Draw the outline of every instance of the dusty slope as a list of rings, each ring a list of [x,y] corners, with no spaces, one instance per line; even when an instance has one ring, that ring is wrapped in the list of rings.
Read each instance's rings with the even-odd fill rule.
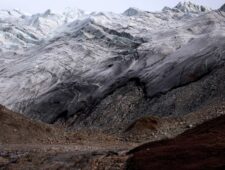
[[[151,169],[156,170],[161,170],[165,169],[172,170],[182,170],[215,169],[224,169],[225,167],[225,117],[224,115],[213,120],[207,122],[195,128],[190,130],[179,136],[175,138],[170,140],[166,140],[153,143],[146,144],[130,151],[129,154],[133,155],[129,160],[127,169],[132,170],[147,170]]]
[[[100,145],[98,146],[104,145],[105,141],[109,147],[114,145],[121,144],[118,137],[108,135],[104,133],[98,132],[93,131],[93,132],[83,130],[79,131],[72,131],[66,130],[64,126],[51,125],[43,123],[42,122],[30,119],[18,113],[13,112],[4,107],[0,105],[0,145],[7,145],[29,145],[37,147],[42,147],[38,144],[49,145],[75,145],[79,144],[88,145]]]
[[[0,169],[13,169],[17,170],[28,169],[51,169],[53,170],[58,168],[69,169],[93,169],[95,166],[95,160],[112,154],[113,155],[122,150],[126,150],[136,145],[128,142],[123,142],[116,139],[114,137],[99,133],[94,133],[90,134],[82,131],[77,133],[73,132],[65,132],[63,128],[60,129],[53,126],[31,120],[17,113],[11,111],[0,105]]]
[[[34,143],[32,144],[45,143],[52,143],[52,142],[56,143],[65,142],[67,137],[68,137],[68,134],[62,130],[58,128],[50,127],[52,126],[39,122],[30,120],[22,115],[13,112],[0,105],[0,144],[28,144]]]

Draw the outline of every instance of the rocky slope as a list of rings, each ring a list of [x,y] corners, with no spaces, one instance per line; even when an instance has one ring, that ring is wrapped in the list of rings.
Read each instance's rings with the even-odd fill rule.
[[[224,116],[196,127],[173,139],[167,140],[182,132],[195,126],[197,121],[205,121],[207,116],[209,120],[225,112],[225,106],[224,102],[218,101],[218,103],[207,107],[198,112],[181,117],[153,118],[143,118],[135,122],[125,132],[130,134],[128,139],[126,135],[121,138],[117,138],[99,133],[90,133],[86,134],[82,129],[79,133],[71,132],[65,132],[61,129],[38,122],[32,121],[21,115],[12,112],[3,107],[0,110],[0,130],[0,169],[70,169],[85,169],[89,170],[114,169],[150,169],[175,169],[176,166],[179,169],[209,169],[207,168],[215,169],[223,167],[224,154],[224,135],[223,131],[224,125]],[[149,140],[153,140],[165,139],[162,141],[144,145],[134,149],[133,148],[141,144],[137,143],[131,143],[132,140],[139,139],[139,142],[144,142],[142,134],[146,134]],[[165,156],[165,159],[160,159]]]
[[[225,46],[224,37],[225,18],[223,10],[207,10],[193,4],[180,3],[175,8],[163,10],[162,12],[152,13],[131,8],[122,14],[106,13],[94,13],[82,19],[67,24],[56,31],[53,36],[46,38],[40,43],[29,48],[20,53],[9,53],[1,56],[2,61],[0,72],[0,103],[14,110],[25,114],[29,116],[49,123],[64,122],[69,126],[78,129],[82,128],[103,130],[111,133],[124,131],[130,124],[144,116],[159,115],[157,116],[182,115],[196,111],[213,100],[224,98],[224,79],[223,75],[224,69]],[[44,15],[54,17],[48,10]]]
[[[57,127],[49,125],[29,119],[17,113],[11,111],[0,105],[0,169],[16,169],[14,170],[30,169],[92,169],[97,167],[96,160],[112,155],[116,154],[119,152],[127,150],[136,145],[129,142],[120,141],[112,136],[104,134],[88,134],[83,131],[78,133],[65,131],[64,127]]]

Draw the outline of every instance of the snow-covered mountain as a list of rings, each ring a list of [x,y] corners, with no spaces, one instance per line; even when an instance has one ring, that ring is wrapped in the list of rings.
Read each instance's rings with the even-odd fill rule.
[[[175,12],[191,13],[193,14],[194,13],[199,13],[212,11],[212,9],[206,7],[201,5],[197,5],[189,1],[183,1],[185,2],[180,2],[173,8],[165,7],[164,6],[163,11],[171,10]]]
[[[26,16],[22,18],[24,18],[27,25],[34,27],[45,35],[48,34],[58,27],[68,23],[86,16],[84,12],[84,11],[74,8],[75,9],[67,8],[62,14],[58,14],[54,13],[50,10],[48,10],[41,14],[37,14],[30,16]]]
[[[31,15],[21,11],[17,9],[11,10],[0,10],[0,22],[2,23],[0,26],[0,51],[9,51],[9,49],[18,50],[23,50],[41,42],[43,40],[55,33],[55,30],[58,34],[58,29],[71,22],[78,19],[83,19],[89,17],[85,12],[79,9],[75,8],[68,8],[60,14],[59,13],[55,13],[48,9],[45,12]],[[155,17],[157,14],[157,17],[164,17],[164,19],[168,19],[171,17],[178,17],[176,18],[184,17],[184,14],[190,14],[192,13],[207,12],[211,10],[202,6],[196,5],[190,2],[182,2],[177,5],[172,9],[167,7],[163,9],[163,11],[170,12],[169,16],[164,15],[161,13],[155,14],[144,11],[134,8],[130,8],[122,14],[126,16],[144,15],[148,14],[150,16]],[[89,15],[96,15],[96,13],[92,13],[94,14]]]
[[[84,18],[82,17],[86,16],[85,12],[82,10],[75,8],[66,8],[64,12],[63,13],[64,23],[66,23],[74,21],[74,20]]]
[[[87,16],[82,10],[76,9],[67,9],[61,14],[54,13],[50,10],[47,10],[43,13],[31,15],[24,13],[19,10],[0,10],[0,51],[8,51],[13,48],[14,52],[40,43],[51,34],[58,28],[68,23],[78,19]]]
[[[24,13],[19,10],[15,9],[11,10],[0,10],[0,18],[3,19],[18,18],[19,18],[24,15],[26,15]]]
[[[211,10],[188,3],[179,3],[174,9],[157,12],[151,12],[130,8],[122,14],[106,13],[94,13],[83,17],[83,13],[58,15],[54,14],[49,10],[42,14],[33,15],[29,17],[23,16],[18,19],[22,23],[26,20],[27,24],[23,25],[25,32],[29,33],[29,36],[25,36],[24,45],[33,44],[19,53],[6,53],[0,57],[0,103],[14,110],[47,122],[64,121],[71,125],[78,126],[105,128],[113,127],[118,130],[142,116],[154,114],[164,115],[177,114],[184,114],[192,111],[208,101],[214,96],[218,96],[223,88],[220,75],[212,76],[217,70],[221,71],[225,62],[225,19],[223,11]],[[23,33],[16,31],[23,26],[18,24],[13,27],[13,35],[19,35]],[[8,40],[0,49],[4,49],[9,42],[15,43],[15,40]],[[217,82],[214,88],[209,84],[213,81]],[[70,16],[74,16],[75,20],[71,22]],[[36,41],[26,41],[32,37]],[[188,85],[193,86],[191,93]],[[207,95],[203,90],[208,89]],[[47,35],[54,32],[51,37]],[[9,48],[11,52],[16,49]],[[4,29],[0,34],[5,34]],[[195,90],[199,92],[192,94]],[[62,26],[62,22],[67,23]],[[185,102],[181,103],[185,97]]]
[[[193,4],[192,2],[188,1],[183,1],[185,2],[181,2],[176,5],[174,9],[181,10],[179,11],[186,12],[198,13],[201,12],[208,12],[212,10],[204,6],[200,5]]]

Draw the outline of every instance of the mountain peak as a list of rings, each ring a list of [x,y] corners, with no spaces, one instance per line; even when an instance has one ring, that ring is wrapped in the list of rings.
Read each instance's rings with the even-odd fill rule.
[[[43,15],[44,16],[48,16],[52,14],[52,11],[49,9],[45,11]]]
[[[25,14],[23,13],[18,9],[13,9],[11,10],[0,10],[0,16],[4,18],[5,17],[17,17],[17,18],[22,16]]]
[[[139,8],[134,8],[132,7],[128,9],[123,13],[123,15],[130,16],[135,16],[141,13],[141,10],[137,9]]]
[[[182,12],[189,13],[195,13],[202,12],[206,12],[210,11],[210,9],[204,6],[195,4],[189,1],[182,1],[184,2],[180,2],[173,8],[176,9],[177,9]]]
[[[225,3],[220,9],[220,10],[225,12]]]
[[[76,19],[80,18],[85,15],[85,12],[83,10],[76,8],[71,8],[69,7],[64,10],[63,15],[65,18],[66,22],[70,22]]]

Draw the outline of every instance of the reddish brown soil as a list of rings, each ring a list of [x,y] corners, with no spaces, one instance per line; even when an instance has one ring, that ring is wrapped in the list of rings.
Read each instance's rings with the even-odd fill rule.
[[[127,169],[132,170],[190,170],[221,169],[225,169],[225,115],[202,124],[196,127],[173,139],[150,143],[141,146],[130,151],[129,154],[132,155],[127,164]]]

